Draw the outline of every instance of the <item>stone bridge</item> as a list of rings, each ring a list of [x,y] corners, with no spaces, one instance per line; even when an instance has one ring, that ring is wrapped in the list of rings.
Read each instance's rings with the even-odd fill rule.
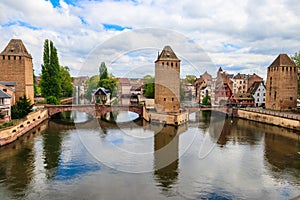
[[[83,105],[46,105],[45,108],[48,109],[48,116],[52,116],[60,112],[69,111],[77,111],[84,112],[94,117],[101,116],[109,112],[118,111],[130,111],[136,113],[141,117],[143,116],[143,106],[135,105],[116,105],[114,106],[106,105],[90,104],[87,104]]]

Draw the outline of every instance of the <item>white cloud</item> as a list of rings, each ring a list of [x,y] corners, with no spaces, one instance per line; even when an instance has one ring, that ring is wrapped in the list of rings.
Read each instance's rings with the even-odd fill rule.
[[[121,50],[133,48],[139,44],[162,49],[164,45],[178,42],[175,37],[170,41],[159,42],[159,38],[168,34],[155,32],[159,35],[144,34],[143,38],[136,40],[133,34],[125,40],[118,40],[115,36],[128,30],[115,30],[105,29],[103,24],[117,25],[121,27],[130,27],[134,30],[151,27],[168,29],[184,35],[204,49],[216,64],[220,65],[227,69],[240,69],[257,72],[264,77],[267,65],[273,61],[279,53],[286,53],[290,55],[300,50],[300,37],[299,33],[300,27],[300,15],[297,9],[300,7],[300,2],[296,0],[276,1],[266,0],[262,1],[254,0],[250,1],[242,0],[227,1],[217,0],[203,2],[190,0],[171,2],[165,0],[153,1],[148,0],[144,1],[75,1],[72,5],[60,0],[60,6],[54,8],[50,1],[39,0],[17,1],[3,0],[0,4],[0,35],[0,48],[4,48],[11,38],[19,38],[23,40],[29,52],[33,55],[35,71],[39,73],[42,60],[43,43],[45,39],[51,39],[57,47],[61,64],[70,66],[72,75],[82,72],[85,61],[91,52],[111,38],[115,40],[111,49],[102,50],[103,55],[99,55],[95,58],[92,69],[96,69],[101,61],[110,58]],[[141,67],[147,62],[156,59],[145,56],[131,61],[131,57],[124,56],[120,62],[127,66],[132,64],[137,65],[139,61]],[[186,56],[189,50],[175,45],[173,48],[179,55]],[[115,64],[111,66],[112,73],[122,74],[123,69]],[[193,73],[193,68],[185,67],[182,73]],[[189,54],[194,60],[197,55],[190,52]],[[228,44],[227,48],[223,47]]]

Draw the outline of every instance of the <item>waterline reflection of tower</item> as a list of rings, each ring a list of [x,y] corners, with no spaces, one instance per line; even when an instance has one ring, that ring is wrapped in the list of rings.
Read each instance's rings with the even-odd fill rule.
[[[154,138],[154,177],[157,183],[157,186],[161,188],[165,192],[169,192],[170,189],[176,184],[179,172],[178,166],[179,164],[179,134],[187,130],[187,125],[182,125],[178,127],[170,126],[156,125],[161,127],[161,131],[156,134]]]

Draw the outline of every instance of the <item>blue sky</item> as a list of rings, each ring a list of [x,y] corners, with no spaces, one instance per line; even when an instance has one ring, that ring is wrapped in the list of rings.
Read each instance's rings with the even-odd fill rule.
[[[198,76],[208,68],[214,70],[211,63],[215,65],[216,70],[220,66],[230,73],[256,73],[264,77],[266,76],[266,67],[281,53],[292,55],[300,50],[300,14],[298,10],[300,6],[300,1],[294,0],[275,1],[271,0],[242,0],[222,1],[218,0],[206,1],[195,1],[191,0],[170,2],[166,0],[137,0],[133,1],[127,0],[112,1],[108,0],[99,1],[87,0],[29,0],[25,1],[19,0],[1,0],[0,5],[0,47],[2,51],[11,38],[21,38],[28,50],[32,54],[36,75],[41,71],[43,42],[46,38],[53,41],[58,50],[61,65],[70,66],[72,76],[96,74],[100,63],[113,55],[118,55],[119,60],[108,60],[110,73],[120,77],[124,76],[129,70],[132,77],[150,73],[156,57],[152,57],[166,45],[171,45],[181,57],[182,60],[189,59],[184,62],[181,75],[194,74]],[[124,49],[130,51],[129,47],[142,47],[138,44],[143,44],[145,49],[151,49],[154,51],[146,54],[141,51],[141,55],[132,55],[124,53]],[[187,42],[192,41],[193,52],[187,45],[182,49],[178,43],[183,41],[169,36],[168,32],[174,32],[185,37]],[[159,31],[149,31],[137,40],[134,39],[135,31],[146,28],[165,30],[164,35]],[[211,62],[198,62],[203,55],[193,45],[195,44],[205,51]],[[109,40],[111,46],[101,50],[101,55],[93,54],[99,48]],[[117,40],[113,39],[118,36],[132,31],[131,36]],[[95,55],[90,62],[91,55]],[[163,42],[158,42],[161,37]],[[190,63],[196,66],[189,66]]]

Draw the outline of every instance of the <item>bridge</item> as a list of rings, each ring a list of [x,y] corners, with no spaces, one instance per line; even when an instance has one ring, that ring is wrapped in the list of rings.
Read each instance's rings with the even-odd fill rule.
[[[130,111],[136,113],[141,117],[142,117],[143,113],[143,106],[137,105],[116,105],[112,106],[108,105],[90,104],[85,104],[83,105],[47,105],[43,106],[48,110],[48,116],[52,116],[58,113],[66,111],[77,111],[84,112],[94,117],[101,116],[107,113],[115,111]]]

